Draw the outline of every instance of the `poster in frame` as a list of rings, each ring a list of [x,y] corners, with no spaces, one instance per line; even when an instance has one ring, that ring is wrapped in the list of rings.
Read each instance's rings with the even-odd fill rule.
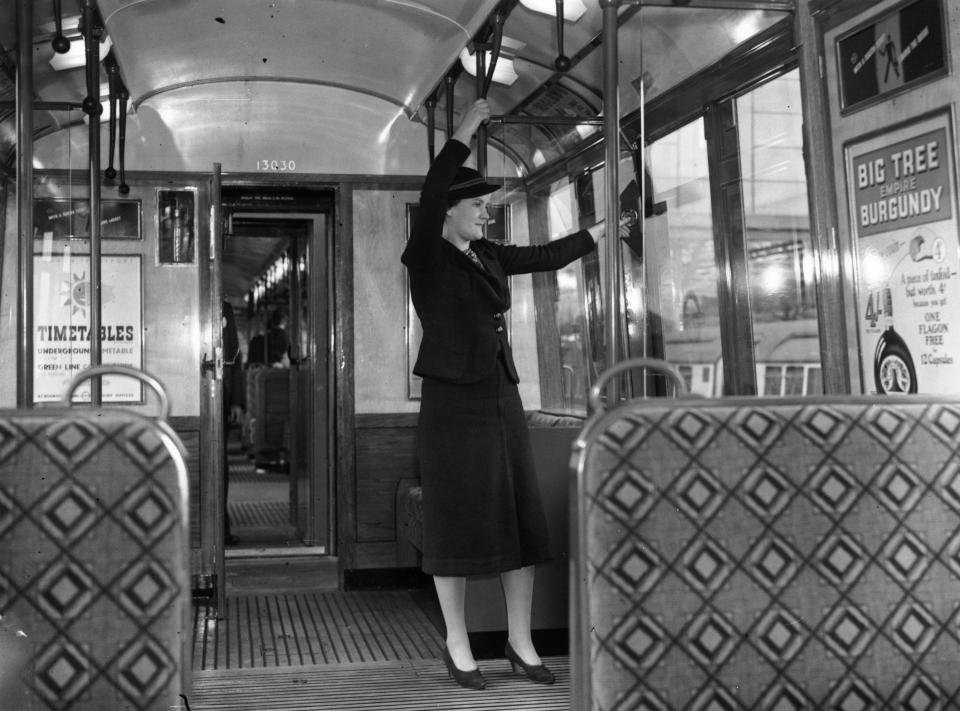
[[[34,327],[33,332],[33,386],[35,403],[59,402],[72,378],[90,365],[90,281],[90,256],[66,250],[56,254],[35,254],[33,268]],[[102,255],[101,261],[101,360],[103,364],[129,366],[141,370],[143,363],[142,267],[140,255]],[[144,400],[141,381],[123,376],[103,376],[102,401],[109,403],[142,404]],[[90,402],[90,385],[86,382],[76,389],[75,402]]]
[[[841,112],[847,114],[877,103],[948,73],[947,45],[942,0],[907,0],[886,11],[872,16],[838,38],[835,45]]]
[[[90,239],[90,209],[89,200],[85,198],[64,198],[42,197],[33,200],[33,221],[34,235],[36,239]],[[141,218],[141,200],[132,198],[128,199],[101,199],[101,238],[107,240],[138,240],[142,239]]]
[[[960,227],[956,204],[954,113],[948,108],[855,139],[843,146],[855,271],[855,298],[863,390],[866,394],[915,393],[956,394],[959,370],[954,356],[960,348],[960,289],[955,276],[960,268],[960,248],[956,236]]]
[[[157,259],[159,265],[191,265],[195,263],[197,248],[196,240],[197,232],[197,188],[181,188],[177,189],[157,189]]]

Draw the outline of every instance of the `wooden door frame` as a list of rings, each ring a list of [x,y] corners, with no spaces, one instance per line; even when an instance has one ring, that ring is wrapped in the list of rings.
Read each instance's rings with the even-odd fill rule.
[[[199,267],[201,353],[212,361],[213,370],[205,369],[202,363],[197,365],[201,370],[200,387],[207,392],[200,397],[201,431],[201,554],[203,569],[210,572],[214,606],[218,613],[225,608],[225,558],[223,488],[222,472],[224,463],[222,399],[223,351],[221,322],[222,316],[220,266],[223,233],[221,203],[221,165],[215,162],[208,184],[207,204],[209,208],[207,229],[203,228],[203,211],[198,208],[197,252]]]
[[[305,545],[301,552],[306,555],[334,553],[335,488],[334,475],[331,459],[335,451],[334,429],[330,415],[332,408],[329,393],[333,393],[329,338],[329,324],[333,319],[333,300],[329,298],[332,278],[329,269],[334,217],[332,207],[311,211],[286,212],[267,209],[261,211],[245,208],[231,210],[232,216],[254,221],[261,221],[281,225],[285,223],[310,223],[304,236],[309,242],[310,263],[307,267],[308,282],[309,340],[305,356],[311,370],[309,381],[311,386],[306,405],[310,411],[308,425],[321,423],[324,436],[308,437],[306,464],[308,475],[307,525],[303,532]]]

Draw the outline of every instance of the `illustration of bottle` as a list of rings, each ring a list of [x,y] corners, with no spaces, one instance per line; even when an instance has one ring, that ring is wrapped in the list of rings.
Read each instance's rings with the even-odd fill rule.
[[[890,287],[885,287],[883,293],[883,314],[886,327],[880,336],[875,350],[874,365],[875,386],[878,394],[917,393],[917,384],[916,373],[912,357],[903,339],[895,330],[892,324],[893,311],[892,306],[892,295]]]

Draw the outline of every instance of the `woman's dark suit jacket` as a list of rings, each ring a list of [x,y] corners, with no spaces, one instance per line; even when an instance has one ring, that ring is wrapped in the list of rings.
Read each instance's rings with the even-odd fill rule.
[[[409,271],[411,296],[422,326],[423,338],[413,372],[417,375],[460,384],[475,383],[490,375],[496,365],[498,353],[502,350],[508,372],[514,383],[519,381],[505,327],[504,313],[510,308],[509,275],[558,269],[592,251],[596,245],[586,229],[547,244],[522,247],[498,244],[484,239],[470,243],[483,265],[482,269],[464,253],[442,237],[449,187],[457,170],[470,154],[469,147],[452,138],[444,145],[427,174],[421,193],[418,213],[401,260]]]

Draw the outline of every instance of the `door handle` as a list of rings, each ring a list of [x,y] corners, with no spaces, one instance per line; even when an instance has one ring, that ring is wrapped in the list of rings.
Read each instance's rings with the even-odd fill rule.
[[[218,346],[214,350],[214,358],[209,360],[205,351],[201,359],[201,375],[205,376],[208,372],[212,374],[214,378],[218,380],[222,379],[223,371],[222,348]]]
[[[216,365],[214,360],[208,358],[206,352],[202,355],[200,367],[201,367],[201,376],[205,375],[209,372],[213,373],[216,369]]]

